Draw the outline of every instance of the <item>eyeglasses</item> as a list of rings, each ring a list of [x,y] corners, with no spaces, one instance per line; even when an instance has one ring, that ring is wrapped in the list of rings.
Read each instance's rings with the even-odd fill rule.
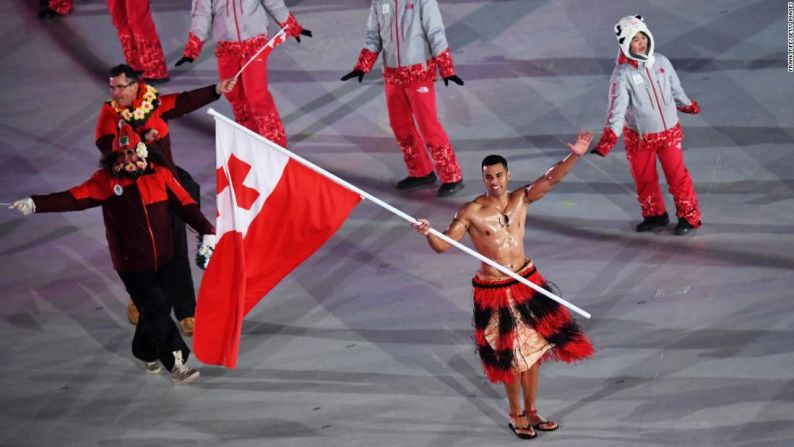
[[[122,90],[136,83],[134,82],[130,82],[130,83],[118,85],[112,85],[112,83],[109,87],[111,91]]]

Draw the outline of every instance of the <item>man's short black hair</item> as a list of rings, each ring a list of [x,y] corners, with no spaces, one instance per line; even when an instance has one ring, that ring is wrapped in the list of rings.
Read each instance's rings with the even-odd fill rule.
[[[121,64],[116,66],[112,67],[109,73],[111,77],[115,77],[124,74],[130,82],[137,82],[140,74],[130,66],[126,64]]]
[[[485,157],[482,161],[482,168],[493,165],[502,164],[507,172],[509,170],[507,160],[503,157],[499,155],[493,155],[493,154]]]

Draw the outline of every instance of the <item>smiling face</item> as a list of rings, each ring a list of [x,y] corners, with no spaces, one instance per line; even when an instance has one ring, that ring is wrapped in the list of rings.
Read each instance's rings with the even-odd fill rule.
[[[637,32],[633,37],[630,43],[630,47],[629,48],[630,52],[634,54],[647,55],[648,51],[648,38],[645,34],[641,32]]]
[[[127,107],[132,105],[133,101],[137,98],[138,92],[138,83],[130,79],[123,73],[117,76],[110,77],[109,82],[109,86],[112,99],[116,101],[121,107]]]
[[[484,184],[487,190],[487,196],[498,197],[506,193],[508,184],[511,178],[511,174],[503,164],[497,163],[498,164],[483,166],[482,171],[482,176]]]

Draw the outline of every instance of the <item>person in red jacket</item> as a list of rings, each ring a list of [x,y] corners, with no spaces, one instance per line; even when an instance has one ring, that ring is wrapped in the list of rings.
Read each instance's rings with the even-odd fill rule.
[[[123,124],[114,140],[111,152],[102,156],[101,167],[86,182],[65,191],[42,195],[34,195],[16,202],[11,206],[23,214],[74,211],[101,206],[112,263],[140,312],[140,317],[132,342],[132,354],[143,362],[147,375],[160,373],[160,363],[171,372],[171,380],[177,384],[189,383],[199,376],[198,370],[184,366],[190,352],[170,315],[169,297],[173,284],[168,280],[170,271],[174,269],[174,248],[169,209],[175,211],[202,236],[202,252],[207,253],[215,244],[214,228],[201,212],[197,205],[164,164],[163,157],[155,150],[150,151],[128,124]]]
[[[161,95],[156,88],[138,79],[138,74],[132,67],[122,64],[111,69],[109,78],[111,98],[101,108],[96,128],[96,145],[103,154],[111,152],[119,121],[124,120],[150,147],[155,147],[164,156],[164,166],[170,169],[198,204],[200,195],[199,186],[186,171],[175,164],[172,154],[169,120],[191,112],[216,100],[233,89],[236,82],[232,80],[224,80],[214,85],[176,94]],[[172,272],[174,276],[171,280],[174,284],[172,300],[175,314],[185,335],[192,335],[194,322],[195,302],[195,291],[191,274],[187,245],[185,226],[178,214],[171,214],[175,247],[175,266]],[[131,300],[128,306],[128,316],[132,324],[136,324],[138,311]]]

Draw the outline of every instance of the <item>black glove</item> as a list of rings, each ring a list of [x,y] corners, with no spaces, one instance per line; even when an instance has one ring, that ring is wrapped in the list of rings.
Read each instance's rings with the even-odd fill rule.
[[[464,84],[464,81],[456,75],[451,75],[453,76],[444,77],[443,79],[445,86],[449,86],[449,81],[451,81],[461,86],[465,85]]]
[[[300,35],[303,35],[309,37],[313,37],[312,33],[310,30],[306,29],[302,29],[299,36],[296,36],[296,38],[297,42],[301,42],[300,37]]]
[[[38,18],[44,20],[52,19],[58,17],[59,17],[59,15],[54,9],[47,7],[39,12],[38,14]]]
[[[177,67],[187,62],[188,63],[192,63],[194,62],[194,58],[188,57],[183,57],[177,61],[175,65]]]
[[[363,78],[365,74],[362,70],[356,69],[354,69],[354,70],[344,75],[341,79],[341,81],[346,81],[352,78],[356,77],[358,78],[358,82],[361,83]]]

